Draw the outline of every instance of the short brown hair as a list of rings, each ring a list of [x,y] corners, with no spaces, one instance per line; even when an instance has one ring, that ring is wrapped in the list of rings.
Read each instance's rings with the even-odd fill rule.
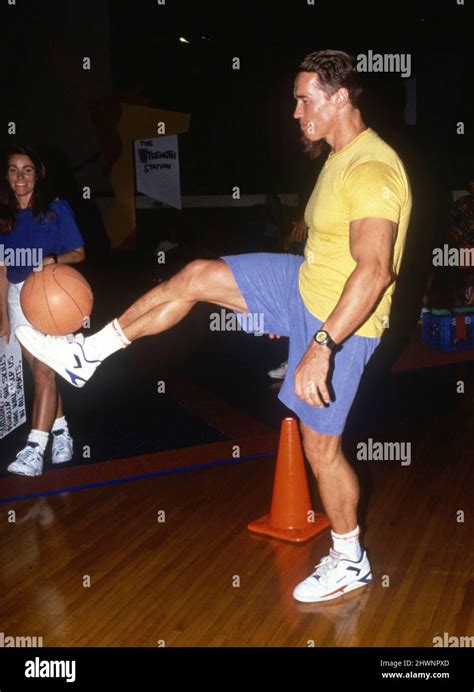
[[[342,51],[336,50],[320,50],[309,54],[305,57],[299,67],[299,72],[317,72],[321,86],[328,96],[334,94],[339,88],[343,87],[348,90],[350,101],[353,106],[357,107],[362,90],[362,87],[356,61],[354,57]]]

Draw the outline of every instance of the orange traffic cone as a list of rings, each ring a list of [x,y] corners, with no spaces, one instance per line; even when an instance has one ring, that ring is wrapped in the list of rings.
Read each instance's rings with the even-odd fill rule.
[[[282,421],[274,484],[272,503],[270,513],[252,522],[247,526],[250,531],[293,542],[304,542],[329,527],[329,521],[324,514],[312,512],[302,449],[296,419],[289,417]]]

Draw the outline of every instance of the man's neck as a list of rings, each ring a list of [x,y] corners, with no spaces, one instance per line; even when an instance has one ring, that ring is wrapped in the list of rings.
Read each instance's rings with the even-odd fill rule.
[[[325,139],[335,153],[346,146],[362,132],[367,129],[367,125],[363,121],[359,111],[357,109],[352,116],[347,121],[340,123],[333,133],[332,133]]]

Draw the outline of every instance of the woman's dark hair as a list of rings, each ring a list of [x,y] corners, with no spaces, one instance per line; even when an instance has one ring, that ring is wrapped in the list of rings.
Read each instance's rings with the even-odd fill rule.
[[[342,51],[336,50],[320,50],[307,55],[299,66],[299,72],[314,72],[318,74],[319,83],[328,96],[334,94],[339,88],[343,87],[347,88],[351,104],[357,108],[359,100],[362,93],[362,86],[359,73],[358,74],[356,58]]]
[[[7,179],[7,174],[10,158],[14,155],[23,155],[29,157],[35,168],[36,174],[35,185],[30,204],[33,216],[42,222],[49,219],[53,216],[53,212],[49,209],[49,205],[53,198],[47,191],[45,182],[46,170],[44,165],[39,155],[31,147],[18,145],[12,146],[3,151],[1,158],[0,191],[0,233],[8,233],[12,230],[18,208],[17,199]]]

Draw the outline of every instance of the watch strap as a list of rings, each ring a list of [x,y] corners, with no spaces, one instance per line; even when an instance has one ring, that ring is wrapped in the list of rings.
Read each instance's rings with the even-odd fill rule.
[[[319,345],[326,345],[331,351],[335,351],[338,350],[339,346],[334,341],[326,330],[318,330],[313,337],[313,340]],[[316,339],[316,335],[321,331],[325,332],[326,336],[327,334],[325,341],[321,342],[320,342]]]

